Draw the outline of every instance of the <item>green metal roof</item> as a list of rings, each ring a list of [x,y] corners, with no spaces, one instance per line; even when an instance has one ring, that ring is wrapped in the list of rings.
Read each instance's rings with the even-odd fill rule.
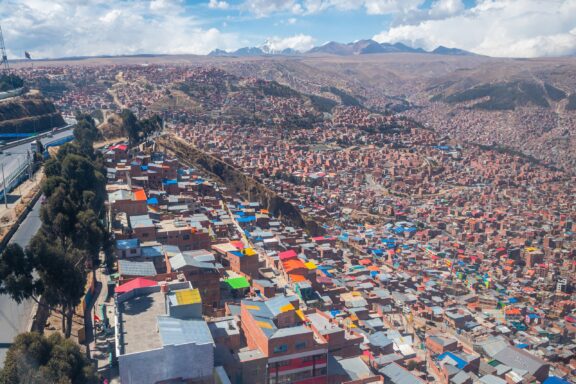
[[[225,281],[232,289],[236,289],[249,288],[250,286],[249,282],[247,281],[245,277],[236,277],[238,278],[233,278],[225,280]]]

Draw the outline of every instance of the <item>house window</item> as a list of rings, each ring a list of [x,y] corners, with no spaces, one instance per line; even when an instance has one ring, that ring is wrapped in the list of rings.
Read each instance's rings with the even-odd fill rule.
[[[288,347],[286,344],[282,344],[274,347],[273,352],[276,353],[283,353],[287,351]]]
[[[295,344],[295,348],[298,350],[302,349],[306,347],[306,341],[300,341],[302,342],[298,342]]]

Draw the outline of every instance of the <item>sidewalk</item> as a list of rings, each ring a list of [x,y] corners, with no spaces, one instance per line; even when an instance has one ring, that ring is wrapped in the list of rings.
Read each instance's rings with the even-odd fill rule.
[[[94,320],[95,313],[102,322],[100,306],[104,305],[109,324],[110,332],[106,333],[95,329],[94,324],[92,326],[93,330],[87,330],[87,336],[89,341],[90,355],[94,362],[99,375],[109,380],[109,383],[119,383],[119,376],[117,367],[111,367],[109,360],[110,352],[114,352],[115,344],[114,335],[115,325],[113,299],[108,297],[108,287],[107,282],[109,277],[104,266],[102,266],[96,270],[96,278],[97,282],[96,291],[96,298],[94,304],[87,314],[92,324]]]

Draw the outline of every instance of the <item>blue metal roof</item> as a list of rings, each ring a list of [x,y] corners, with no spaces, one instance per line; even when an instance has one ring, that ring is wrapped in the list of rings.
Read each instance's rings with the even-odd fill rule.
[[[457,356],[451,352],[446,352],[438,356],[438,360],[440,361],[444,359],[446,357],[448,357],[455,361],[456,363],[457,368],[462,369],[464,369],[468,363],[464,360]]]
[[[116,248],[122,250],[137,248],[139,245],[139,240],[137,239],[125,239],[123,240],[117,240],[116,243]]]

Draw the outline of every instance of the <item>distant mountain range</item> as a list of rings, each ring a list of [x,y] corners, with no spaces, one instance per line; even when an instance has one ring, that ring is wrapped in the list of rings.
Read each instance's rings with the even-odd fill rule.
[[[289,48],[280,51],[271,49],[270,45],[266,43],[261,47],[246,47],[230,52],[217,49],[209,53],[209,56],[231,56],[240,57],[253,56],[282,55],[286,56],[290,55],[309,54],[329,54],[343,56],[390,53],[423,53],[443,55],[462,56],[470,56],[477,55],[471,52],[456,48],[448,48],[441,45],[432,51],[426,51],[421,48],[413,48],[401,43],[379,43],[371,39],[367,39],[345,44],[336,42],[329,42],[323,45],[313,48],[308,51],[304,52],[297,51]]]

